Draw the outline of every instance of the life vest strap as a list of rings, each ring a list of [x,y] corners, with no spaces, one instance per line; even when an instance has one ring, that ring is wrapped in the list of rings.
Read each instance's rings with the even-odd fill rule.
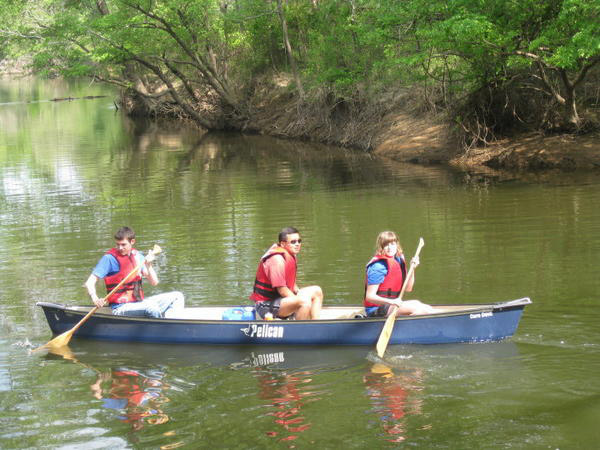
[[[275,290],[269,290],[263,289],[255,285],[254,286],[254,292],[258,294],[268,298],[270,300],[274,300],[279,297],[279,293]]]
[[[256,285],[261,286],[269,289],[273,289],[273,286],[271,284],[262,282],[257,279],[255,279],[255,287]]]
[[[378,290],[376,294],[379,296],[387,298],[394,298],[398,297],[401,291],[393,291],[390,289],[386,289],[388,290]]]
[[[132,281],[131,282],[127,282],[122,285],[116,292],[116,293],[120,293],[124,292],[128,290],[132,290],[135,288],[135,284],[137,284],[140,282]],[[109,292],[113,289],[119,284],[117,283],[113,283],[115,284],[107,284],[106,286],[107,292]]]

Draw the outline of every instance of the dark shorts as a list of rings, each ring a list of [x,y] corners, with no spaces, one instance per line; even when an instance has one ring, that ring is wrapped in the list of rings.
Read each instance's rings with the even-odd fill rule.
[[[278,314],[281,302],[281,298],[276,298],[278,299],[256,302],[255,307],[256,312],[260,319],[264,319],[265,315],[270,312],[274,317],[278,317]]]
[[[387,304],[385,305],[370,307],[366,307],[365,310],[367,314],[368,317],[383,317],[387,316],[387,315],[390,305]]]
[[[292,317],[293,315],[284,318],[279,316],[279,311],[281,304],[281,298],[277,298],[277,299],[258,302],[255,305],[255,309],[259,319],[263,319],[265,315],[270,312],[274,317],[287,319]]]

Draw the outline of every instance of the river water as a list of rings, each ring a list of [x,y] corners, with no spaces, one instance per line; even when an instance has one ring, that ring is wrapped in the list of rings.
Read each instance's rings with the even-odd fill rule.
[[[0,80],[0,448],[391,448],[594,448],[600,439],[600,334],[599,330],[600,176],[594,174],[550,175],[527,181],[490,182],[441,168],[404,165],[343,149],[236,134],[202,134],[182,124],[131,121],[114,108],[115,93],[97,84],[26,80]],[[36,300],[79,305],[90,302],[81,286],[103,251],[111,247],[113,232],[124,224],[136,229],[139,249],[146,250],[156,243],[164,249],[157,262],[161,284],[146,291],[183,290],[188,306],[246,303],[258,259],[283,226],[294,225],[302,232],[303,248],[299,258],[299,285],[320,284],[328,304],[358,304],[362,299],[364,265],[371,256],[378,231],[395,229],[408,256],[414,253],[419,236],[425,239],[413,297],[432,303],[475,303],[531,297],[516,335],[505,342],[464,345],[390,346],[383,362],[367,347],[298,348],[117,344],[72,339],[68,355],[30,354],[28,350],[52,338]],[[102,95],[107,97],[61,101],[49,99]]]

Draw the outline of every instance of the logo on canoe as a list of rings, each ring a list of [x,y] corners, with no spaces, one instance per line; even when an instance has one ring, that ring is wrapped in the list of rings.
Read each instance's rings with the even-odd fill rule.
[[[246,328],[242,328],[240,329],[245,335],[249,337],[266,338],[283,338],[284,327],[280,326],[274,326],[266,324],[251,324]]]
[[[480,312],[482,313],[478,313],[470,314],[470,319],[475,319],[488,317],[492,317],[494,313],[490,312]]]

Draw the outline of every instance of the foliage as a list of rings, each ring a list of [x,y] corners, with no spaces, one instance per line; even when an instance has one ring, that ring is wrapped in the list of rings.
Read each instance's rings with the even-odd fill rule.
[[[540,127],[581,127],[577,96],[600,62],[600,0],[320,0],[286,0],[280,15],[273,0],[7,0],[0,14],[0,32],[6,39],[3,53],[32,55],[36,71],[49,76],[86,76],[121,86],[143,103],[145,113],[172,113],[190,117],[205,127],[220,127],[222,122],[206,119],[210,115],[245,119],[250,114],[245,104],[245,87],[252,85],[252,78],[265,72],[295,70],[291,63],[298,63],[297,89],[304,83],[312,90],[325,90],[343,98],[403,89],[420,93],[427,107],[449,111],[464,130],[472,130],[470,120],[486,129],[477,139],[485,141],[499,128],[499,120],[490,121],[490,115],[502,117],[502,122],[524,123],[534,109]]]

